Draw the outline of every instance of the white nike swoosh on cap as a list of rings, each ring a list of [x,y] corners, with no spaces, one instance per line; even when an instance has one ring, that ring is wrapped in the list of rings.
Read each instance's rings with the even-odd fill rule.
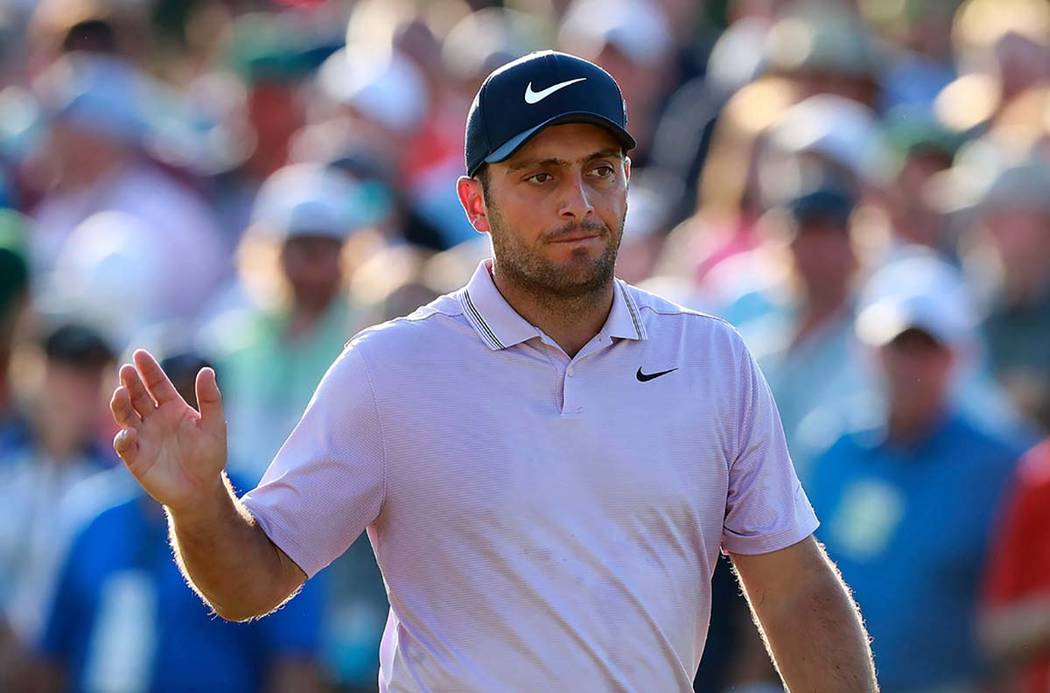
[[[528,84],[525,91],[524,100],[529,104],[536,104],[557,91],[563,88],[581,81],[585,81],[587,77],[570,80],[553,85],[538,92],[533,91],[531,80]]]

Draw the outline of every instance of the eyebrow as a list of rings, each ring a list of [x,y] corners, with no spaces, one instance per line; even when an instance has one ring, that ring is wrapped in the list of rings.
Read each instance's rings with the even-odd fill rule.
[[[540,160],[532,159],[526,159],[508,166],[510,171],[516,171],[533,166],[554,167],[562,167],[571,165],[573,163],[586,163],[595,159],[612,157],[619,158],[623,158],[623,152],[621,148],[608,148],[595,152],[577,160],[576,162],[572,162],[554,157]]]

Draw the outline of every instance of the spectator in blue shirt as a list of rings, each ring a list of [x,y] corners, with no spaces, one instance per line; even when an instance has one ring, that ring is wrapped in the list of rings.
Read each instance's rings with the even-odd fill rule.
[[[806,490],[824,526],[817,533],[850,585],[867,623],[882,687],[888,691],[962,689],[980,682],[982,666],[974,638],[975,610],[989,532],[1003,491],[1022,447],[984,431],[961,414],[948,397],[953,373],[971,332],[971,318],[948,286],[918,291],[899,285],[887,296],[863,310],[857,322],[859,336],[873,347],[888,406],[880,427],[843,436],[815,460]]]
[[[65,559],[39,648],[42,661],[35,684],[48,691],[222,691],[226,693],[252,693],[262,691],[314,691],[320,688],[317,664],[323,608],[324,583],[309,584],[281,610],[261,620],[237,624],[216,618],[183,579],[171,557],[162,507],[138,489],[124,469],[114,469],[87,480],[73,494],[115,499],[80,531]],[[165,360],[164,365],[187,401],[193,402],[193,376],[204,361],[185,354]]]

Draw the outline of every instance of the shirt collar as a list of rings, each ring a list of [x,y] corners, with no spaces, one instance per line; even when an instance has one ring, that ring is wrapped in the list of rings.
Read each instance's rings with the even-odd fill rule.
[[[471,279],[459,296],[466,318],[485,344],[492,350],[501,350],[541,335],[540,331],[517,313],[504,298],[495,285],[491,276],[491,260],[484,260],[479,265]],[[627,287],[622,281],[616,279],[612,309],[603,330],[608,336],[638,340],[646,339],[646,335],[636,304]]]

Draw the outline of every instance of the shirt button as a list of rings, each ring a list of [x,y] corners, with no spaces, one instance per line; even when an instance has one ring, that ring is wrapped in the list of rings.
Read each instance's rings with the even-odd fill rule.
[[[574,367],[569,367],[567,371],[567,375],[570,377],[574,376],[574,371],[575,373]]]

